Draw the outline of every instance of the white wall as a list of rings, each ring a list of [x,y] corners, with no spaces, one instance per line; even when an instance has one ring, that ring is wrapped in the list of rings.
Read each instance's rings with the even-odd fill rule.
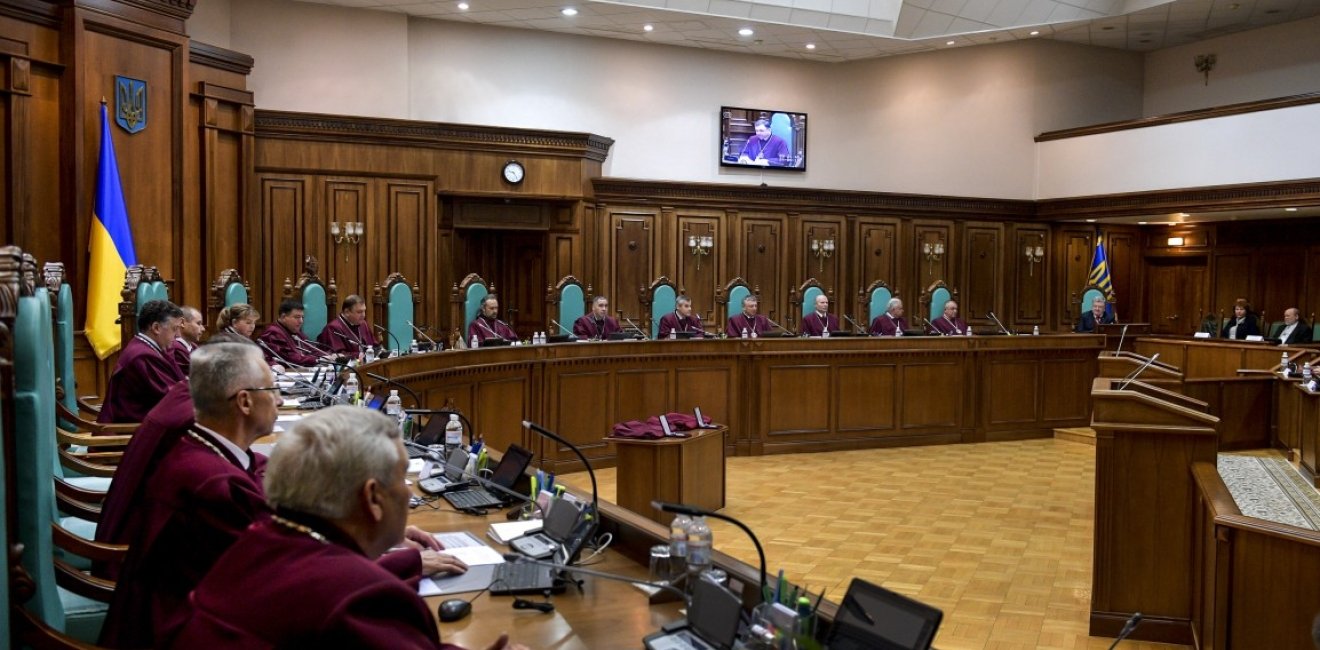
[[[1247,31],[1153,52],[1147,55],[1143,114],[1149,116],[1320,91],[1320,16],[1309,19]],[[1195,55],[1216,53],[1217,63],[1206,86],[1205,77],[1194,68]]]
[[[190,38],[207,44],[229,49],[231,33],[231,7],[230,0],[201,0],[197,4],[191,17],[187,22],[186,29]]]

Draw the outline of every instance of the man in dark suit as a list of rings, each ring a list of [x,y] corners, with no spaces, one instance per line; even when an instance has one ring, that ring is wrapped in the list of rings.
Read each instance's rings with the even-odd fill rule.
[[[1098,324],[1111,324],[1116,321],[1112,313],[1107,313],[1105,299],[1098,296],[1092,300],[1090,311],[1084,313],[1081,318],[1074,331],[1078,333],[1095,333]]]
[[[1312,342],[1312,328],[1304,320],[1300,319],[1300,314],[1298,308],[1287,308],[1284,313],[1284,326],[1275,339],[1282,345],[1291,345]]]

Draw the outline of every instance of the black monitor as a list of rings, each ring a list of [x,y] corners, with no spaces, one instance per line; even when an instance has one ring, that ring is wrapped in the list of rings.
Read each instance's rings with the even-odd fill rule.
[[[511,444],[502,457],[490,479],[494,483],[510,490],[523,474],[532,459],[532,452],[517,445]]]
[[[854,578],[839,609],[826,644],[832,650],[928,650],[942,621],[943,611],[874,584]]]

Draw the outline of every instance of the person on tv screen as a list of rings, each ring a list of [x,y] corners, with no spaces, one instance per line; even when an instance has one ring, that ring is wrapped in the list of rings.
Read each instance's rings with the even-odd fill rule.
[[[771,132],[770,120],[766,118],[756,120],[754,124],[755,135],[747,140],[738,160],[739,164],[749,164],[763,166],[792,166],[792,155],[785,140]]]

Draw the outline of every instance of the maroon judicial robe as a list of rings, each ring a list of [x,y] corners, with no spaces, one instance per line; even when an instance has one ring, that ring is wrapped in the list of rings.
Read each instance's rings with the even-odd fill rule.
[[[674,331],[679,332],[691,332],[694,338],[704,338],[704,332],[699,319],[695,317],[682,317],[676,311],[663,315],[659,323],[658,338],[663,339],[668,338],[670,332]]]
[[[271,520],[254,523],[219,559],[189,598],[189,604],[162,634],[163,648],[332,648],[431,649],[461,649],[439,643],[435,620],[414,587],[366,557],[358,544],[332,524],[313,516],[280,510],[280,516],[317,531],[325,541]]]
[[[895,319],[887,312],[875,318],[872,322],[869,331],[871,335],[878,336],[902,336],[907,327],[906,319],[900,317]]]
[[[955,318],[951,320],[942,315],[931,323],[934,329],[931,332],[943,335],[965,335],[967,331],[967,325],[965,321],[960,318]]]
[[[277,356],[273,356],[270,351],[264,350],[267,362],[271,364],[306,366],[314,366],[318,364],[320,355],[309,353],[314,349],[312,345],[301,332],[289,332],[281,323],[277,322],[267,327],[260,336],[259,340],[265,343]]]
[[[502,339],[510,341],[518,340],[518,336],[507,324],[497,319],[492,319],[480,314],[468,325],[467,340],[469,344],[473,336],[477,337],[478,342],[484,341],[488,339]]]
[[[318,336],[317,341],[321,346],[336,354],[341,354],[353,358],[360,358],[363,346],[376,347],[378,344],[369,326],[365,321],[354,327],[341,315],[328,323]]]
[[[839,330],[838,319],[832,314],[827,314],[824,318],[817,312],[813,312],[803,317],[800,333],[810,337],[817,337],[821,336],[828,331],[830,332]]]
[[[139,334],[129,341],[120,354],[117,365],[109,380],[105,399],[97,420],[101,423],[140,423],[160,400],[173,384],[185,378],[174,361],[144,335]]]
[[[616,320],[608,316],[604,317],[603,321],[597,321],[591,313],[577,319],[573,325],[573,334],[580,338],[605,339],[611,334],[622,331]]]
[[[750,337],[754,332],[758,335],[767,333],[771,331],[771,326],[767,317],[759,314],[753,317],[749,317],[745,314],[739,314],[729,318],[726,329],[727,336],[731,338],[738,338],[742,336],[742,332],[745,328]]]
[[[175,338],[167,352],[185,378],[190,374],[190,356],[197,346],[189,342],[182,338]]]

